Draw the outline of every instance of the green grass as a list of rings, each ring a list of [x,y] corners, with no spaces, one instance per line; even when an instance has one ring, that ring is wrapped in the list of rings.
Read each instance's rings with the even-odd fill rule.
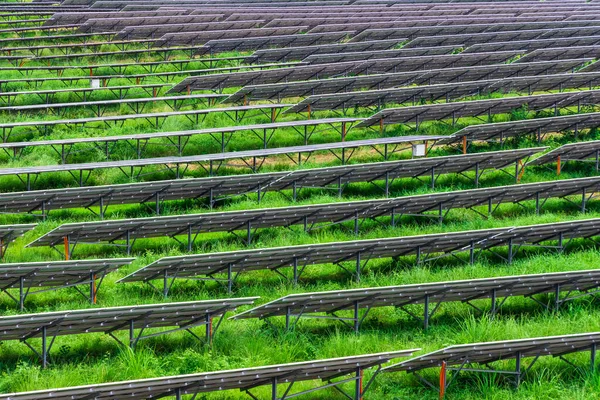
[[[51,366],[43,371],[32,353],[19,342],[0,342],[0,392],[12,392],[235,368],[419,347],[428,352],[453,344],[574,333],[600,330],[600,308],[592,298],[580,298],[553,314],[527,298],[510,298],[493,320],[464,304],[446,303],[432,319],[430,329],[423,332],[420,323],[398,309],[386,308],[373,309],[358,335],[334,321],[302,320],[292,332],[285,332],[282,319],[275,318],[271,324],[256,320],[224,321],[211,349],[184,332],[144,340],[134,352],[123,348],[106,335],[94,334],[57,338],[51,354]],[[600,257],[596,247],[588,242],[575,241],[564,254],[542,249],[522,251],[510,266],[486,252],[474,265],[448,258],[417,266],[410,256],[397,264],[389,259],[371,260],[359,284],[333,265],[310,266],[297,287],[275,274],[263,271],[244,274],[235,286],[233,296],[260,296],[259,305],[290,293],[415,283],[597,268]],[[443,224],[407,216],[395,227],[366,220],[357,237],[352,232],[352,223],[326,227],[307,234],[299,227],[258,230],[251,248],[283,246],[533,224],[600,217],[600,204],[592,199],[584,216],[574,204],[552,199],[537,216],[530,201],[524,209],[515,205],[503,205],[489,220],[464,209],[451,210]],[[600,386],[600,374],[587,372],[588,353],[567,356],[579,369],[554,358],[542,358],[527,375],[517,391],[502,377],[463,373],[449,388],[448,399],[596,399]],[[98,307],[163,302],[162,296],[145,284],[116,284],[117,280],[162,256],[183,254],[184,249],[171,239],[150,239],[137,242],[133,250],[137,261],[108,276],[98,296]],[[6,263],[61,259],[59,254],[48,248],[24,248],[25,244],[65,222],[95,220],[92,214],[84,210],[51,211],[49,219],[15,242],[6,255]],[[372,399],[434,399],[438,396],[412,376],[398,373],[380,375],[365,398]],[[32,296],[26,301],[27,312],[89,308],[89,304],[74,290],[66,289]],[[296,204],[312,204],[382,197],[382,193],[369,184],[352,184],[341,197],[326,190],[303,190]],[[177,280],[167,301],[185,301],[229,297],[221,288],[212,283]],[[289,200],[280,194],[269,192],[259,205],[254,195],[236,197],[218,205],[218,211],[290,206]],[[77,130],[55,129],[46,138],[62,138],[92,135],[112,135],[151,131],[148,125],[139,120],[121,127]],[[227,233],[200,234],[194,252],[228,251],[245,248],[242,241]],[[55,152],[42,148],[33,150],[17,161],[1,155],[2,166],[44,165],[59,162]],[[391,196],[431,193],[427,182],[404,179],[393,183]],[[209,212],[205,200],[170,202],[163,211],[167,214]],[[111,246],[78,246],[75,258],[117,257],[123,254]],[[451,134],[466,125],[485,122],[477,119],[462,119],[454,128],[443,123],[424,123],[419,131],[434,134]],[[152,215],[143,205],[111,206],[106,218],[127,218]],[[260,149],[262,143],[250,132],[235,134],[227,150]],[[219,150],[218,144],[209,137],[193,137],[185,154],[211,153]],[[472,188],[472,183],[465,177],[441,177],[435,192]],[[41,176],[35,187],[44,188],[74,186],[68,175],[50,174]],[[538,146],[533,140],[525,139],[498,145],[474,144],[471,152]],[[269,145],[273,147],[299,145],[303,140],[291,130],[279,130]],[[122,183],[128,181],[117,171],[94,171],[90,184]],[[535,182],[558,179],[550,169],[528,167],[522,182]],[[574,164],[565,166],[561,179],[596,175],[591,166]],[[511,184],[514,180],[500,172],[490,172],[480,181],[484,187]],[[0,115],[1,122],[58,119],[44,113],[17,115]],[[495,122],[551,115],[521,111],[494,117]],[[298,168],[279,156],[265,165],[264,172]],[[338,141],[340,135],[327,129],[312,136],[311,144]],[[300,168],[335,165],[335,159],[320,153]],[[184,119],[173,119],[160,128],[164,131],[197,128]],[[198,128],[232,125],[230,120],[218,115],[209,116]],[[16,315],[14,303],[5,295],[0,295],[0,315]],[[0,215],[1,224],[24,223],[36,220],[30,216]],[[22,184],[17,179],[1,178],[0,191],[21,190]],[[573,140],[571,133],[550,138],[542,144],[555,147]],[[348,141],[379,136],[371,130],[351,130]],[[208,399],[238,399],[246,395],[231,391],[203,396]],[[351,162],[381,161],[373,152],[360,151]],[[71,161],[102,160],[100,153],[92,151],[77,154]],[[132,158],[132,150],[124,144],[113,151],[115,159]],[[312,399],[342,398],[331,389],[306,396]],[[163,146],[151,148],[146,156],[173,155],[171,150]],[[392,136],[415,133],[407,128],[389,127],[384,134]],[[90,116],[75,107],[66,111],[66,118]],[[432,155],[457,154],[456,149],[436,148]],[[594,129],[578,139],[598,139],[598,132]],[[247,173],[232,167],[222,169],[221,174]],[[23,139],[33,140],[41,138],[38,134],[24,133]],[[358,110],[348,115],[369,116],[369,110]],[[19,78],[19,73],[2,73],[2,78]],[[268,122],[262,116],[243,123]],[[157,172],[145,179],[170,177]],[[40,102],[34,98],[23,98],[22,104]],[[298,385],[296,389],[314,387],[311,382]],[[28,90],[21,84],[15,84],[11,90]],[[131,112],[122,107],[107,114]],[[395,155],[396,159],[410,157],[404,151]],[[501,362],[500,367],[513,368],[512,362]],[[312,118],[332,116],[331,112],[317,114]],[[205,176],[199,168],[189,176]],[[55,81],[42,87],[61,88]],[[130,92],[130,96],[141,97],[143,92]],[[299,119],[303,116],[285,116],[286,120]],[[434,370],[425,374],[435,381]],[[484,310],[490,309],[486,302],[479,303]],[[144,111],[163,110],[158,106]]]

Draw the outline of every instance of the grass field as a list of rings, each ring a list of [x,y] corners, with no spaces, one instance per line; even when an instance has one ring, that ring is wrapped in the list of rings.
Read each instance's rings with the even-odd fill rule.
[[[530,299],[510,298],[495,318],[480,314],[466,304],[444,303],[425,332],[420,323],[399,309],[379,308],[372,310],[358,335],[335,321],[302,320],[293,331],[286,332],[281,318],[271,324],[256,320],[224,321],[210,349],[185,332],[156,337],[143,342],[133,351],[122,347],[106,335],[82,335],[58,337],[52,350],[50,368],[42,369],[33,354],[21,342],[0,342],[0,392],[4,393],[236,368],[420,347],[423,353],[454,344],[600,331],[600,310],[593,296],[572,301],[557,312],[550,312]],[[564,253],[544,249],[521,251],[510,266],[487,251],[471,266],[466,257],[445,258],[419,266],[409,256],[397,263],[389,259],[371,260],[358,283],[333,265],[308,267],[298,287],[270,272],[244,273],[234,287],[234,297],[261,296],[258,305],[291,293],[391,285],[597,268],[600,253],[589,241],[574,241]],[[549,200],[537,216],[533,201],[521,205],[502,205],[489,219],[469,210],[455,209],[439,224],[419,217],[403,217],[395,227],[364,220],[358,235],[354,235],[352,222],[324,227],[308,233],[300,227],[263,229],[257,232],[250,248],[272,247],[524,225],[600,217],[600,202],[589,201],[587,213],[582,214],[578,206],[562,200]],[[449,399],[597,399],[600,391],[600,374],[588,372],[588,353],[567,356],[574,366],[552,357],[540,358],[516,390],[505,377],[462,373],[448,390]],[[116,284],[117,280],[163,256],[185,254],[184,247],[169,239],[138,240],[133,249],[136,262],[108,276],[98,297],[97,307],[222,298],[229,297],[216,283],[176,280],[168,300],[145,284]],[[57,210],[44,221],[29,215],[0,215],[0,224],[40,222],[36,229],[13,243],[6,254],[5,262],[60,260],[62,255],[49,248],[24,248],[29,242],[63,223],[98,219],[87,210]],[[365,398],[374,399],[435,399],[438,394],[422,385],[413,375],[380,374]],[[27,313],[92,307],[75,290],[60,290],[30,297],[26,304]],[[367,183],[350,185],[340,198],[335,191],[313,189],[302,191],[296,205],[379,198],[382,192]],[[115,128],[54,129],[45,139],[148,132],[152,129],[141,120]],[[290,206],[290,200],[279,193],[269,193],[258,203],[255,195],[239,196],[217,204],[218,211]],[[559,177],[548,167],[528,168],[521,179],[525,183],[597,175],[592,165],[567,165]],[[194,248],[195,253],[235,250],[248,247],[238,237],[225,234],[201,234]],[[16,160],[5,154],[0,155],[2,167],[58,164],[58,155],[48,148],[39,147]],[[270,158],[262,172],[340,164],[337,159],[323,151],[298,168],[284,156]],[[43,113],[1,113],[0,122],[91,117],[90,112],[72,107],[59,116]],[[402,179],[393,183],[390,196],[430,193],[429,180]],[[122,257],[123,251],[110,246],[78,245],[75,259]],[[169,202],[163,209],[163,214],[209,213],[205,200]],[[110,206],[106,219],[119,219],[154,215],[145,205]],[[419,133],[450,134],[464,126],[485,122],[477,119],[463,119],[453,127],[441,122],[423,124]],[[185,154],[218,153],[219,145],[208,136],[191,138]],[[234,135],[226,150],[234,151],[261,148],[260,140],[248,132]],[[68,174],[44,174],[36,182],[36,188],[59,188],[76,184]],[[119,170],[95,170],[87,184],[96,185],[128,182]],[[442,176],[436,185],[435,192],[473,188],[468,177]],[[525,139],[500,145],[479,143],[473,146],[472,152],[539,146],[535,141]],[[281,128],[273,138],[269,147],[301,145],[303,140],[291,130]],[[481,178],[482,187],[513,184],[515,179],[497,170]],[[520,110],[509,115],[494,115],[495,122],[553,115]],[[173,118],[160,128],[163,132],[197,128],[184,118]],[[382,161],[375,151],[360,150],[353,156],[351,163]],[[550,137],[541,144],[553,148],[574,141],[571,133]],[[103,153],[98,150],[76,154],[70,162],[101,161]],[[0,192],[22,190],[22,183],[16,178],[0,178]],[[340,134],[326,130],[313,135],[311,143],[337,142]],[[213,113],[199,127],[231,126],[232,121]],[[0,315],[18,314],[12,299],[0,294]],[[346,140],[379,137],[379,131],[352,129]],[[112,152],[113,159],[129,159],[136,153],[125,143]],[[243,399],[244,393],[229,392],[198,396],[207,399]],[[173,155],[174,150],[163,146],[149,149],[146,157]],[[311,399],[341,398],[336,391],[328,390],[311,393]],[[456,148],[436,147],[429,156],[460,154]],[[408,128],[388,127],[385,136],[411,134]],[[169,179],[169,173],[157,170],[143,179]],[[0,71],[1,80],[22,78],[19,72]],[[30,96],[19,99],[16,105],[40,103],[40,98]],[[124,106],[108,109],[106,115],[132,112]],[[226,167],[219,174],[249,173],[241,168]],[[598,139],[597,129],[579,136],[578,140]],[[42,139],[40,135],[25,131],[18,140]],[[9,90],[29,90],[25,83],[13,82]],[[58,89],[62,84],[50,81],[37,89]],[[244,124],[268,122],[266,116],[245,120]],[[373,113],[362,109],[347,115],[364,117]],[[189,176],[207,176],[201,168],[191,169]],[[394,154],[395,159],[411,158],[409,150]],[[143,112],[165,111],[158,103]],[[303,119],[302,115],[285,115],[280,120]],[[30,76],[51,77],[53,73],[40,71]],[[145,93],[133,90],[127,97],[144,97]],[[132,68],[127,74],[144,73],[143,68]],[[318,113],[312,118],[336,116],[332,113]],[[114,62],[136,61],[115,56]],[[74,101],[66,95],[55,102]],[[311,387],[312,383],[303,383],[295,389]],[[110,85],[126,84],[117,78]],[[223,58],[240,54],[225,52]],[[143,83],[161,83],[151,78]],[[98,100],[109,98],[96,93]],[[78,74],[66,70],[64,76]],[[490,304],[482,302],[485,311]]]

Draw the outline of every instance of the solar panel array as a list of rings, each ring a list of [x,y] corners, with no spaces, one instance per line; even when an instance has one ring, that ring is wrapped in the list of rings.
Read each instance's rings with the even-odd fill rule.
[[[400,58],[372,59],[364,61],[354,61],[329,64],[306,65],[255,72],[241,72],[233,74],[214,74],[190,77],[173,86],[169,93],[183,92],[191,90],[212,90],[251,85],[255,83],[265,84],[269,83],[302,81],[314,79],[322,79],[343,76],[364,75],[397,72],[448,68],[455,67],[500,64],[520,54],[514,51],[510,52],[485,53],[458,55],[446,55]]]
[[[228,98],[225,102],[233,102],[257,100],[264,100],[283,99],[291,97],[302,97],[310,95],[345,92],[366,89],[382,89],[412,85],[421,85],[442,84],[446,83],[475,81],[496,78],[508,78],[514,76],[539,76],[551,74],[571,72],[575,68],[582,65],[582,60],[565,60],[554,62],[496,64],[485,66],[464,67],[437,69],[422,71],[377,74],[362,76],[357,76],[285,83],[246,85]]]
[[[498,310],[498,300],[518,296],[526,297],[559,291],[567,292],[576,296],[580,290],[584,293],[600,286],[600,272],[595,270],[537,274],[439,282],[424,283],[408,285],[294,294],[286,296],[235,315],[231,319],[239,319],[256,318],[263,319],[281,316],[286,316],[286,326],[290,328],[291,319],[318,317],[322,315],[330,315],[333,319],[348,320],[338,314],[344,311],[355,311],[351,319],[355,329],[359,329],[364,320],[359,313],[360,310],[369,310],[380,307],[393,307],[401,309],[409,305],[424,305],[423,321],[425,330],[428,326],[430,319],[437,310],[430,311],[429,303],[469,302],[486,299],[491,299],[491,314],[494,315]],[[570,298],[564,298],[555,305],[555,309],[568,302]]]
[[[600,187],[600,143],[595,139],[599,118],[600,5],[595,1],[467,0],[207,0],[36,0],[0,5],[0,119],[2,163],[0,193],[0,292],[16,310],[0,316],[0,342],[24,342],[45,366],[60,369],[64,358],[51,351],[57,337],[103,333],[134,349],[140,340],[184,331],[218,349],[210,354],[212,365],[247,364],[236,350],[222,352],[233,333],[274,336],[278,330],[248,323],[244,319],[282,317],[290,329],[302,318],[334,319],[357,331],[368,324],[377,349],[384,322],[366,317],[389,305],[420,321],[425,329],[444,304],[463,303],[492,318],[501,313],[508,298],[531,299],[531,305],[561,312],[552,316],[562,323],[571,311],[561,305],[597,294],[600,282],[597,270],[537,264],[535,273],[505,274],[474,267],[476,279],[430,279],[441,274],[454,274],[454,264],[443,263],[443,271],[407,272],[412,266],[450,259],[473,264],[483,259],[492,269],[521,255],[595,247],[600,233],[600,219],[567,214],[592,210]],[[461,371],[509,374],[518,384],[538,358],[590,351],[594,369],[598,332],[471,344],[455,343],[456,335],[446,328],[448,347],[432,352],[441,335],[431,331],[426,353],[390,366],[389,362],[419,352],[403,338],[395,351],[359,355],[349,346],[345,357],[279,364],[253,367],[0,395],[0,399],[178,398],[235,389],[255,398],[289,398],[324,390],[322,396],[361,400],[381,373],[410,372],[444,396],[447,387]],[[327,354],[327,330],[314,330],[305,339],[317,354]],[[493,218],[531,210],[531,225]],[[22,356],[17,343],[9,343],[7,374]],[[63,311],[70,291],[86,300],[78,309]],[[485,223],[446,225],[469,214],[485,217]],[[375,274],[386,282],[391,271],[398,278],[394,286],[372,287]],[[338,267],[356,282],[331,282]],[[161,338],[160,346],[187,346],[188,341]],[[212,338],[221,323],[232,326],[213,345]],[[405,394],[412,388],[389,387],[384,397]],[[219,299],[215,288],[248,296]],[[285,227],[306,237],[288,242]],[[440,383],[432,383],[430,368],[440,369]],[[49,387],[45,370],[34,387]],[[146,301],[156,291],[166,299],[159,303]],[[165,353],[164,371],[171,371],[172,355]],[[549,170],[560,176],[555,180],[538,179]],[[302,285],[309,282],[321,290],[307,294]],[[561,172],[575,163],[577,178]],[[244,309],[228,321],[223,317],[237,307]],[[413,224],[418,220],[437,221],[437,226]],[[273,348],[286,345],[290,336],[282,336]],[[536,215],[550,207],[554,213],[541,219]],[[114,366],[112,350],[108,349],[106,365]],[[282,281],[275,288],[268,272]],[[336,238],[347,231],[358,237]],[[393,380],[398,387],[415,383]],[[269,293],[269,300],[250,295]],[[314,276],[304,271],[318,265]],[[523,369],[524,357],[533,361]]]
[[[349,263],[351,274],[360,280],[361,270],[364,263],[372,259],[416,256],[416,263],[425,262],[429,256],[434,257],[441,255],[450,256],[466,252],[473,263],[476,251],[493,249],[497,247],[508,247],[507,261],[511,262],[518,249],[529,246],[534,247],[557,242],[559,247],[563,247],[563,240],[591,238],[600,235],[600,219],[574,221],[524,226],[513,226],[498,228],[376,239],[245,250],[216,253],[197,254],[162,258],[123,278],[119,282],[147,282],[165,277],[172,279],[202,277],[217,279],[216,274],[225,275],[222,279],[228,282],[230,289],[233,282],[232,276],[247,271],[293,269],[293,279],[297,280],[299,272],[309,265]],[[35,245],[44,243],[39,241]]]

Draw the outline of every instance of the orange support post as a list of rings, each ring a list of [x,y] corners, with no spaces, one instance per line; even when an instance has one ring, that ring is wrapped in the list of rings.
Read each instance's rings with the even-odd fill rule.
[[[384,128],[384,122],[382,117],[380,120],[379,126],[380,124],[380,133],[383,134]]]
[[[189,85],[187,85],[187,94],[190,95],[191,93],[191,86]]]
[[[557,175],[560,175],[561,173],[561,158],[560,154],[557,158]]]
[[[310,121],[311,117],[311,105],[309,104],[307,106],[308,118]]]
[[[345,140],[346,134],[347,133],[346,126],[346,122],[342,122],[342,142],[346,141]]]
[[[65,260],[69,261],[68,260],[70,259],[69,248],[69,240],[67,236],[65,236],[64,238],[64,242]]]
[[[360,372],[359,382],[359,386],[360,400],[364,399],[363,398],[364,390],[363,384],[364,380],[364,370],[361,369]]]
[[[444,396],[445,396],[446,384],[447,372],[446,368],[447,366],[446,361],[443,361],[441,366],[439,383],[440,385],[439,400],[443,400]]]
[[[89,70],[89,76],[93,76],[94,75],[93,72],[93,68],[90,67]]]
[[[358,368],[356,371],[355,391],[353,399],[360,400],[364,399],[363,398],[363,394],[364,390],[363,385],[363,372],[362,368]]]
[[[243,104],[245,106],[249,105],[248,104],[247,95],[244,95]]]
[[[462,139],[462,150],[463,154],[467,154],[467,140],[466,136],[463,136]]]

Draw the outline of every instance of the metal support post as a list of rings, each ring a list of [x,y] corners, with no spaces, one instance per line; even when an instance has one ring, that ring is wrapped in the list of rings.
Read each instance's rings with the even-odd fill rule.
[[[359,331],[360,326],[359,313],[359,307],[360,305],[358,301],[355,301],[354,304],[354,329],[355,333],[358,333]]]
[[[361,368],[357,368],[356,372],[355,393],[354,399],[357,400],[362,400],[363,394],[363,371]]]
[[[516,357],[516,362],[515,373],[516,371],[515,378],[516,382],[515,383],[517,388],[519,387],[521,380],[521,352],[517,352]]]
[[[424,330],[427,330],[428,329],[429,321],[429,295],[426,295],[424,301],[424,311],[423,326]]]

